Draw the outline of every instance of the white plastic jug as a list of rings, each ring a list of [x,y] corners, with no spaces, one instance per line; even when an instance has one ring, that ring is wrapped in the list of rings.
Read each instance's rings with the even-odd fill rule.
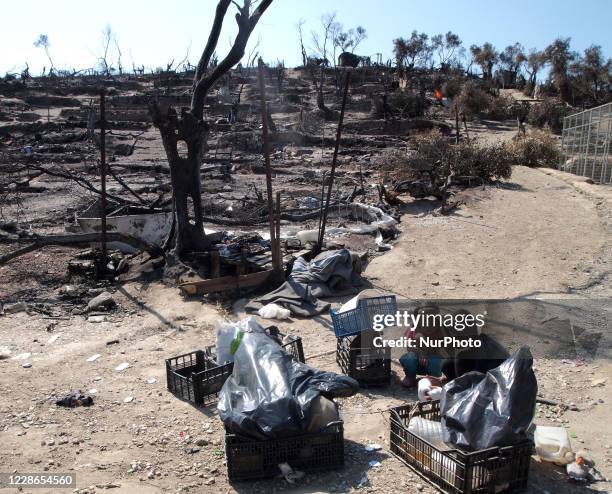
[[[308,242],[318,242],[319,231],[317,230],[305,230],[297,232],[296,236],[300,241],[302,245],[303,245]]]
[[[442,430],[442,426],[440,422],[426,419],[419,417],[413,417],[408,424],[408,430],[431,444],[442,449],[446,449],[446,445],[444,444]]]
[[[430,451],[428,447],[421,451],[418,447],[415,453],[415,459],[426,469],[430,469],[436,472],[440,475],[448,482],[453,483],[455,475],[457,463],[452,459],[446,456],[442,453],[436,450]],[[413,417],[408,424],[408,430],[412,433],[426,441],[436,448],[443,451],[449,449],[449,446],[444,443],[441,422],[429,420],[421,417]]]
[[[535,431],[534,436],[536,453],[542,460],[562,464],[567,464],[572,462],[574,458],[574,454],[571,445],[569,437],[566,429],[562,427],[541,426],[537,425]]]

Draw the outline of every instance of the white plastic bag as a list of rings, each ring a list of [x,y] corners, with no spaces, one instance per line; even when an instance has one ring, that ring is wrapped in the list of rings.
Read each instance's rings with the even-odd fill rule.
[[[439,400],[441,395],[441,388],[437,386],[434,386],[430,380],[426,378],[422,378],[418,383],[418,397],[420,402],[425,402],[433,400]]]
[[[249,316],[237,322],[225,321],[218,321],[216,329],[216,345],[217,363],[221,364],[234,361],[234,356],[231,351],[231,344],[240,331],[245,332],[262,332],[263,330],[253,318]]]
[[[278,320],[288,319],[290,316],[290,310],[283,307],[277,304],[273,303],[269,303],[259,309],[258,312],[259,316],[265,319],[280,319]]]

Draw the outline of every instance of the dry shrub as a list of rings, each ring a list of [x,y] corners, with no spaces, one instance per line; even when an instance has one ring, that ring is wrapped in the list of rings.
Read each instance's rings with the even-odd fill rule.
[[[418,94],[413,93],[409,91],[405,91],[400,89],[387,94],[387,117],[393,116],[397,116],[401,118],[415,118],[423,115],[425,109],[423,102]],[[375,118],[384,118],[385,114],[384,107],[384,99],[382,95],[377,95],[373,97],[372,106],[372,116]]]
[[[415,137],[414,143],[416,150],[413,154],[403,153],[403,157],[398,153],[389,161],[398,180],[416,180],[425,176],[429,178],[436,185],[442,185],[451,174],[459,179],[463,177],[478,178],[486,182],[501,178],[508,179],[511,175],[511,167],[514,162],[514,155],[504,143],[499,143],[480,145],[473,142],[462,142],[458,144],[454,144],[437,129]]]
[[[515,164],[533,167],[555,167],[560,158],[560,153],[557,140],[549,134],[541,131],[534,131],[528,135],[522,136],[517,136],[508,146],[510,150],[514,155]]]
[[[491,103],[491,96],[485,91],[479,87],[473,81],[468,81],[461,90],[457,99],[457,103],[459,106],[461,112],[468,116],[480,116],[488,109]]]
[[[521,105],[513,98],[505,95],[493,96],[473,82],[469,80],[463,87],[457,99],[459,106],[461,112],[470,117],[478,116],[484,118],[495,120],[504,120],[517,117]]]
[[[529,123],[540,128],[547,126],[555,133],[560,133],[563,127],[563,118],[573,112],[567,105],[556,99],[551,98],[543,101],[532,106],[529,112],[528,119]]]
[[[494,120],[505,120],[513,118],[516,118],[520,110],[520,103],[510,96],[504,95],[490,98],[489,106],[485,112],[484,117]]]

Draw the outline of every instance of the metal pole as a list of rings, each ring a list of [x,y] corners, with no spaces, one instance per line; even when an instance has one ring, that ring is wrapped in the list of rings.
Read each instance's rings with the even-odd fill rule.
[[[263,150],[265,166],[267,195],[267,201],[269,220],[270,236],[270,240],[272,255],[272,265],[275,270],[279,270],[279,265],[276,246],[276,234],[274,222],[275,210],[274,210],[270,160],[269,141],[268,135],[267,112],[264,72],[264,64],[261,56],[258,61],[258,72],[260,95],[261,102],[260,103],[262,126],[263,146]]]
[[[350,70],[346,70],[345,83],[343,96],[340,115],[337,129],[335,145],[330,176],[330,181],[324,209],[322,214],[321,225],[318,239],[317,252],[320,252],[322,247],[324,237],[328,211],[331,198],[331,194],[334,181],[335,171],[341,136],[346,103],[350,80]]]
[[[101,244],[103,265],[106,266],[107,254],[107,248],[106,235],[107,231],[106,212],[107,207],[106,186],[106,154],[105,137],[106,131],[105,108],[105,90],[101,88],[100,95],[100,161],[101,189],[101,229],[102,227]]]

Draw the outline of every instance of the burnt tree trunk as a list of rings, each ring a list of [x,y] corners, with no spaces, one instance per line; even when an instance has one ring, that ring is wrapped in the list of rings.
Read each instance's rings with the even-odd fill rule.
[[[174,251],[180,259],[187,252],[208,249],[209,243],[204,233],[201,189],[200,166],[205,149],[208,126],[203,120],[197,120],[190,112],[185,111],[179,116],[172,107],[162,108],[158,105],[152,107],[153,122],[159,128],[165,150],[169,163],[173,195],[174,225]],[[179,151],[179,141],[184,141],[187,152],[182,155]]]
[[[151,105],[150,110],[154,125],[159,129],[169,164],[173,196],[173,224],[170,237],[165,245],[171,248],[174,255],[168,257],[180,261],[186,254],[209,249],[209,242],[204,232],[203,221],[200,168],[210,126],[203,119],[204,102],[207,94],[221,77],[227,73],[242,59],[249,37],[261,17],[273,0],[261,0],[252,13],[253,0],[243,0],[242,8],[237,2],[230,0],[219,0],[215,12],[215,16],[208,40],[197,66],[193,84],[192,102],[189,109],[182,109],[180,116],[171,106],[157,102]],[[211,67],[211,61],[217,45],[223,21],[231,2],[239,9],[235,19],[238,25],[238,30],[232,46],[226,57],[219,63]]]

